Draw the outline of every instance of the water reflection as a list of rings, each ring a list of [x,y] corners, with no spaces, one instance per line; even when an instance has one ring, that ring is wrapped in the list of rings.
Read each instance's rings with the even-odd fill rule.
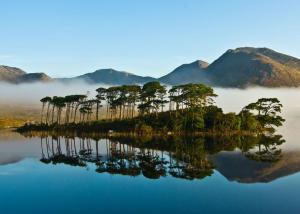
[[[285,142],[281,135],[238,136],[216,137],[217,136],[194,137],[168,137],[164,138],[150,137],[137,138],[129,137],[112,137],[104,139],[100,136],[95,135],[84,135],[76,136],[68,134],[60,135],[56,133],[38,132],[25,133],[25,137],[40,137],[41,155],[40,161],[46,164],[65,164],[73,166],[86,167],[93,165],[96,173],[104,173],[117,174],[131,176],[137,176],[142,175],[147,178],[152,179],[158,179],[162,177],[169,176],[184,179],[201,179],[213,174],[215,169],[219,171],[231,181],[233,175],[227,172],[232,170],[233,164],[225,165],[227,159],[233,155],[239,154],[239,158],[235,160],[237,164],[246,158],[252,165],[248,168],[249,164],[240,165],[237,171],[242,172],[246,170],[251,173],[252,171],[253,180],[256,181],[254,173],[257,172],[257,168],[272,167],[275,163],[280,161],[283,155],[280,146]],[[219,156],[226,159],[220,162]],[[233,179],[243,182],[243,179]],[[224,152],[228,153],[224,157]]]
[[[249,149],[245,151],[245,156],[253,160],[267,162],[274,162],[279,161],[282,157],[282,151],[278,146],[283,144],[285,141],[280,135],[276,135],[271,137],[269,135],[268,137],[263,135],[256,144],[255,148],[253,149]]]

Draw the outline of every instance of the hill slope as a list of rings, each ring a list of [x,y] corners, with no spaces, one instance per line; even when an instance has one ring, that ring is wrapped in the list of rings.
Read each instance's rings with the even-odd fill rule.
[[[205,70],[209,64],[206,62],[199,60],[196,61],[189,64],[184,64],[180,66],[175,69],[170,73],[158,79],[162,82],[173,85],[179,84],[192,83],[198,82],[200,81],[204,83],[209,83],[209,81],[206,73]]]
[[[15,67],[3,66],[5,65],[0,65],[0,81],[12,83],[25,83],[40,82],[48,82],[53,80],[50,77],[43,73],[27,73],[21,69]]]
[[[11,67],[2,65],[0,65],[0,81],[11,82],[16,82],[17,79],[23,75],[27,73],[26,72],[20,69],[15,67]]]
[[[225,53],[211,64],[201,61],[196,61],[190,64],[185,64],[180,66],[173,71],[159,79],[162,82],[169,84],[182,84],[190,82],[200,82],[214,86],[225,87],[242,87],[253,86],[276,87],[296,87],[300,85],[300,59],[280,53],[267,48],[262,48],[244,47],[226,51]]]
[[[47,75],[44,73],[28,73],[23,75],[18,78],[18,82],[21,83],[28,82],[26,83],[37,82],[48,82],[52,81],[52,78]]]
[[[99,69],[92,73],[88,73],[71,79],[83,80],[86,81],[90,83],[98,83],[114,85],[129,84],[134,84],[143,83],[156,80],[155,78],[149,77],[144,77],[136,75],[122,71],[118,71],[113,69]]]
[[[265,48],[252,48],[246,47],[244,48],[238,48],[234,50],[229,50],[226,52],[219,58],[207,67],[206,71],[208,74],[210,80],[215,86],[232,87],[244,87],[252,85],[270,87],[279,87],[283,86],[290,87],[300,86],[300,60],[296,58]]]
[[[99,69],[94,72],[71,78],[58,78],[57,81],[71,82],[75,80],[82,80],[92,84],[106,84],[111,85],[134,84],[142,84],[151,81],[159,80],[164,83],[172,85],[198,82],[207,84],[212,86],[225,87],[242,87],[252,86],[275,87],[296,87],[300,86],[300,59],[277,52],[267,48],[262,48],[245,47],[227,51],[220,57],[211,64],[198,60],[189,64],[184,64],[178,67],[168,74],[158,79],[150,77],[145,77],[122,71],[118,71],[113,69]],[[29,74],[18,68],[6,66],[0,66],[0,81],[4,81],[12,83],[35,82],[39,81],[46,82],[53,80],[44,73],[33,73]]]

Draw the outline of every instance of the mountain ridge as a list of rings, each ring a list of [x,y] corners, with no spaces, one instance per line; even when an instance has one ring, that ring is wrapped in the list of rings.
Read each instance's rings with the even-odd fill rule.
[[[214,85],[225,87],[244,87],[252,85],[270,87],[281,87],[285,86],[292,87],[300,86],[300,59],[283,54],[280,53],[267,48],[262,48],[242,47],[244,48],[230,49],[209,65],[208,69],[207,67],[211,82],[212,81]],[[226,73],[226,75],[222,74]]]
[[[5,82],[17,84],[20,83],[24,83],[43,82],[48,82],[52,81],[52,78],[47,75],[48,74],[42,73],[27,73],[23,70],[19,68],[10,66],[0,65],[0,81]]]
[[[191,83],[204,83],[212,86],[225,87],[234,87],[243,88],[251,86],[276,87],[296,87],[300,86],[300,59],[278,52],[268,48],[242,47],[234,49],[229,49],[218,58],[210,64],[201,60],[197,60],[193,62],[180,65],[169,73],[159,78],[155,78],[147,76],[141,76],[124,71],[120,71],[110,68],[98,70],[71,78],[57,78],[56,81],[69,82],[78,80],[82,80],[90,84],[106,84],[110,85],[133,84],[143,84],[150,81],[159,81],[166,84],[173,85]],[[0,66],[0,80],[13,83],[34,82],[40,81],[45,82],[55,81],[44,73],[28,73],[18,68],[6,66]]]
[[[162,82],[173,85],[177,84],[194,83],[198,81],[196,80],[202,79],[203,83],[206,83],[210,81],[206,81],[207,77],[207,73],[206,75],[205,70],[209,65],[210,64],[206,62],[201,60],[197,60],[191,63],[181,65],[169,73],[163,76],[158,79]],[[189,70],[189,76],[185,75],[185,73],[188,68]]]
[[[94,84],[99,83],[116,85],[125,84],[142,84],[147,82],[156,80],[155,78],[136,75],[132,73],[124,71],[118,71],[114,69],[110,68],[106,68],[108,69],[99,69],[93,72],[84,74],[70,79],[82,80],[86,81],[86,82]]]

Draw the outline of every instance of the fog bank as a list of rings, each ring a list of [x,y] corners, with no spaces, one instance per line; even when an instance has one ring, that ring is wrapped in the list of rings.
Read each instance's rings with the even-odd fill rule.
[[[57,82],[53,83],[40,83],[22,84],[16,85],[14,84],[0,83],[0,104],[4,105],[12,104],[33,105],[40,104],[40,99],[46,96],[64,96],[72,94],[87,94],[91,97],[95,96],[95,90],[99,87],[110,87],[106,85],[86,84],[88,83],[79,81],[66,84]],[[281,101],[284,106],[282,114],[287,116],[291,111],[297,111],[300,107],[300,101],[298,101],[300,94],[300,89],[290,88],[278,88],[274,89],[264,88],[236,89],[215,88],[215,92],[219,96],[215,98],[216,103],[219,107],[223,108],[224,112],[238,112],[246,105],[251,102],[253,102],[262,97],[276,97]]]
[[[58,82],[50,83],[39,83],[19,84],[17,85],[0,82],[0,104],[19,103],[37,104],[42,97],[49,96],[63,96],[73,94],[89,94],[89,96],[95,96],[95,90],[99,87],[110,87],[107,85],[89,84],[83,81],[78,81],[66,84]],[[295,108],[300,107],[300,101],[297,100],[300,96],[300,89],[290,88],[275,88],[277,89],[262,88],[256,87],[258,88],[241,89],[237,89],[215,88],[215,91],[218,96],[215,100],[217,105],[221,107],[226,111],[232,111],[237,112],[244,106],[262,97],[277,97],[282,102],[285,107],[290,107]]]
[[[104,85],[92,85],[82,81],[77,81],[72,83],[64,84],[59,82],[47,83],[38,83],[20,84],[16,85],[14,84],[0,83],[0,104],[23,104],[28,105],[32,104],[34,105],[40,103],[40,99],[46,96],[64,96],[72,94],[89,94],[89,96],[95,96],[95,90],[99,87],[108,87]]]

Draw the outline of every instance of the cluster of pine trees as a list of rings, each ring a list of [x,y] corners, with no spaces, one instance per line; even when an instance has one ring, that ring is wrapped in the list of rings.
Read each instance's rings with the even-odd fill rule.
[[[236,131],[240,130],[257,132],[268,129],[273,130],[275,126],[281,126],[284,119],[278,115],[281,111],[282,105],[277,98],[261,98],[256,103],[251,103],[242,109],[240,113],[223,113],[222,109],[215,106],[213,98],[217,96],[212,88],[206,85],[193,83],[174,86],[167,90],[166,86],[155,81],[146,83],[142,86],[136,85],[129,85],[115,86],[107,88],[100,88],[96,89],[97,94],[92,100],[86,95],[70,95],[63,97],[45,97],[41,100],[42,104],[41,123],[44,126],[64,126],[73,125],[80,126],[90,124],[98,125],[97,127],[101,129],[101,124],[111,125],[110,129],[117,127],[119,131],[138,129],[140,131],[150,132],[154,130],[175,131]]]

